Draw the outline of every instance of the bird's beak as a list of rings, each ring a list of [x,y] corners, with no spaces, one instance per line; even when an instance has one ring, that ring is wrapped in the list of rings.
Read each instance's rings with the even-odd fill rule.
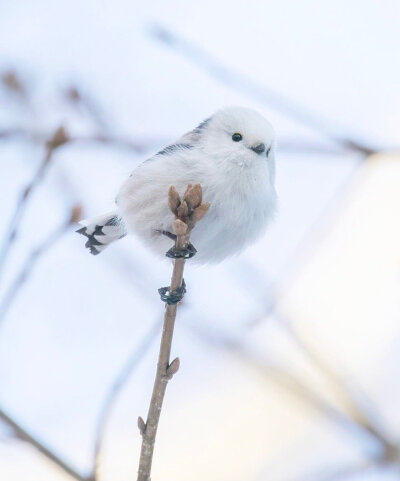
[[[265,144],[261,143],[251,147],[250,146],[251,150],[252,150],[258,154],[260,154],[264,152],[266,147],[265,148]]]

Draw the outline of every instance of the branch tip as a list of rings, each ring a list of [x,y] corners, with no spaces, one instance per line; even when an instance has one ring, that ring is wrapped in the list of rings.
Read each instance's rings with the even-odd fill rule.
[[[83,209],[81,205],[79,203],[72,208],[69,219],[68,224],[74,224],[78,222],[83,216]]]
[[[65,97],[72,102],[76,103],[81,101],[82,99],[82,97],[77,87],[73,86],[70,86],[65,92]]]
[[[65,128],[63,126],[59,126],[55,131],[51,139],[47,142],[47,147],[49,151],[54,150],[67,143],[70,139]]]
[[[192,187],[192,184],[188,184],[183,197],[185,199],[189,191]]]
[[[1,82],[5,88],[16,93],[24,96],[26,89],[21,79],[15,70],[8,70],[1,75]]]
[[[190,209],[194,210],[195,209],[201,205],[202,201],[202,188],[200,184],[196,184],[193,186],[189,184],[186,191],[184,195],[184,199],[188,205]]]

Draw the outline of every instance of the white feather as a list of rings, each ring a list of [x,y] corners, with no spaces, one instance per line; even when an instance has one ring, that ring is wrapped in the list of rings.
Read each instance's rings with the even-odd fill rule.
[[[189,183],[200,183],[203,189],[203,199],[211,204],[209,212],[195,227],[191,235],[191,240],[199,253],[192,259],[198,263],[217,262],[239,252],[263,234],[276,209],[274,142],[275,135],[271,126],[258,112],[240,107],[231,107],[219,111],[202,127],[186,134],[178,142],[186,146],[173,148],[165,153],[157,154],[137,167],[120,189],[117,200],[118,214],[124,221],[129,231],[135,234],[156,252],[164,256],[171,244],[171,240],[157,233],[158,229],[172,232],[173,216],[168,207],[167,200],[168,189],[172,184],[182,195]],[[266,149],[270,149],[268,158],[265,153],[258,154],[250,148],[265,143]],[[237,132],[242,133],[243,141],[234,142],[231,135]]]

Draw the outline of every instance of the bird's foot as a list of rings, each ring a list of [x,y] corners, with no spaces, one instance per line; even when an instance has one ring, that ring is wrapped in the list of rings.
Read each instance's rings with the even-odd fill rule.
[[[159,294],[162,301],[169,305],[173,305],[176,304],[182,300],[186,291],[186,285],[184,279],[182,281],[182,285],[173,291],[171,293],[170,288],[171,287],[163,287],[158,289]]]
[[[170,232],[165,230],[160,230],[158,229],[154,231],[157,233],[163,235],[169,238],[170,239],[175,241],[177,236],[174,234]]]
[[[189,242],[186,248],[176,251],[175,246],[168,250],[165,255],[170,258],[175,259],[183,258],[188,259],[192,258],[197,252],[196,248]],[[156,230],[156,232],[167,237],[172,240],[176,240],[176,235],[168,231],[164,230]]]
[[[189,259],[193,257],[197,252],[197,251],[194,246],[190,243],[188,243],[186,247],[183,249],[179,250],[179,251],[175,250],[175,246],[169,249],[165,255],[170,258],[175,259],[183,258],[185,259]]]

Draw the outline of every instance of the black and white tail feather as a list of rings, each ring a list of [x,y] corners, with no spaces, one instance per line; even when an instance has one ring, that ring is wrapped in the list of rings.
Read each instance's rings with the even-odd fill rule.
[[[115,241],[118,240],[127,235],[126,226],[120,217],[114,212],[109,213],[89,219],[80,222],[81,228],[75,231],[87,237],[88,239],[85,245],[90,251],[91,254],[96,255],[103,251],[106,247]]]

